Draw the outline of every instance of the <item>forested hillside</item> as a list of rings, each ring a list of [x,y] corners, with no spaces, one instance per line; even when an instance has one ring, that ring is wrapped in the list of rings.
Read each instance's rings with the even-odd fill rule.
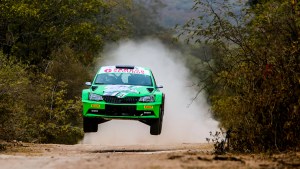
[[[60,143],[73,144],[78,142],[83,137],[81,111],[81,92],[84,82],[91,79],[90,73],[93,68],[95,60],[106,44],[125,38],[138,38],[144,36],[160,36],[168,39],[168,32],[159,26],[155,19],[155,14],[151,13],[151,8],[143,7],[140,3],[129,0],[116,0],[104,1],[100,0],[46,1],[42,3],[36,0],[30,1],[15,1],[5,0],[0,2],[0,19],[1,23],[0,30],[0,139],[47,143]]]
[[[161,0],[162,4],[164,4],[163,7],[159,13],[159,22],[162,26],[172,28],[176,25],[178,24],[182,24],[191,18],[197,16],[197,14],[195,11],[191,10],[194,4],[194,2],[190,0]]]

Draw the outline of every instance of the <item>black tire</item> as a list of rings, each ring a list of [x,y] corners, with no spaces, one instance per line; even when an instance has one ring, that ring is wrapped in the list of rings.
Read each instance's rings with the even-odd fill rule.
[[[98,124],[96,119],[88,118],[83,118],[83,128],[85,133],[93,132],[97,132],[98,130]]]
[[[150,126],[150,134],[153,135],[160,135],[161,133],[163,120],[163,116],[162,107],[160,110],[160,117],[158,119],[154,120],[152,124]]]
[[[163,118],[164,114],[164,109],[165,99],[165,95],[163,93],[163,98],[161,108],[161,115]]]

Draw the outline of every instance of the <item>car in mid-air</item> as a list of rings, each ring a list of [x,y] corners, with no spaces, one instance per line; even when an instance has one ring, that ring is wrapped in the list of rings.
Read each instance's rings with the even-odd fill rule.
[[[150,135],[160,135],[161,133],[164,113],[164,103],[165,97],[164,93],[160,91],[161,86],[156,85],[156,84],[152,71],[148,68],[136,66],[118,65],[116,66],[102,66],[96,74],[92,82],[86,82],[86,85],[90,88],[82,90],[83,118],[83,126],[84,132],[98,132],[98,124],[100,124],[115,119],[137,120],[150,126]]]

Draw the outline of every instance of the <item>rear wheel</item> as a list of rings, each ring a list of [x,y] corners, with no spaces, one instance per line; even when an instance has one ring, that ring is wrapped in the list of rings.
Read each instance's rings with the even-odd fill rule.
[[[84,116],[83,121],[83,128],[85,133],[92,132],[97,132],[98,130],[98,124],[97,119],[89,118],[85,118]]]

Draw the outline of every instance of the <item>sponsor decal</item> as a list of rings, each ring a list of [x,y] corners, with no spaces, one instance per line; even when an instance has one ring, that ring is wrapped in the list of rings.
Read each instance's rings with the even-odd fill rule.
[[[92,113],[98,113],[100,111],[98,110],[91,110]]]
[[[144,112],[145,115],[151,115],[153,113],[151,112]]]
[[[145,109],[153,109],[153,106],[145,105],[147,106],[144,106]]]
[[[149,75],[150,74],[149,71],[142,68],[129,69],[121,68],[123,69],[112,67],[103,67],[100,71],[100,73],[125,73],[140,74],[145,74]]]
[[[91,104],[91,107],[94,108],[100,108],[100,105],[98,104]]]
[[[105,87],[103,95],[106,96],[115,96],[119,98],[123,98],[129,93],[139,93],[136,89],[137,87],[136,86],[120,85],[110,85]]]
[[[112,71],[112,69],[108,69],[110,68],[106,69],[103,71],[106,73],[111,73]]]

